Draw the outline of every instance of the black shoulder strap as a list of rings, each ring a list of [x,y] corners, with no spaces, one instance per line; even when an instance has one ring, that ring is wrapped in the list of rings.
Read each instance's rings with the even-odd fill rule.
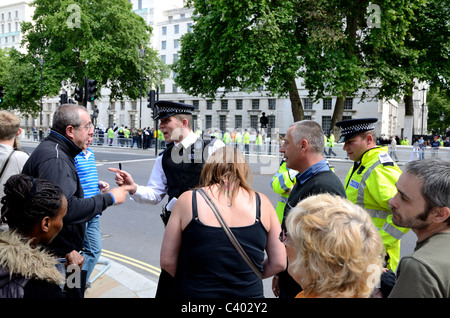
[[[3,165],[2,169],[0,173],[0,179],[1,181],[4,171],[5,171],[8,164],[12,155],[16,150],[17,149],[13,149],[10,153]]]

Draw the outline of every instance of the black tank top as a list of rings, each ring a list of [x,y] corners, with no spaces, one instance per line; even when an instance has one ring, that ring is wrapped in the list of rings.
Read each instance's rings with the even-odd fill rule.
[[[205,225],[198,219],[196,191],[194,189],[192,203],[193,218],[183,231],[177,275],[179,279],[180,296],[184,298],[190,297],[199,298],[260,297],[264,297],[262,280],[260,280],[242,258],[232,244],[222,228],[218,227]],[[262,272],[262,263],[264,259],[267,239],[267,232],[260,219],[260,197],[256,192],[256,219],[254,224],[241,227],[230,227],[233,233],[248,255]]]

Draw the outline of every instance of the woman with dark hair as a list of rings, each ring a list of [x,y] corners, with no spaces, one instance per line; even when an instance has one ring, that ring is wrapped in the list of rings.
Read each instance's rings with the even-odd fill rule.
[[[267,278],[285,269],[286,265],[286,255],[285,248],[278,239],[281,228],[273,206],[267,197],[252,190],[248,180],[252,173],[242,153],[236,148],[228,146],[216,150],[206,162],[201,173],[201,188],[183,193],[175,204],[164,235],[161,252],[161,269],[176,277],[175,297],[187,298],[208,297],[216,298],[235,297],[264,297],[262,279]],[[202,189],[218,209],[223,218],[261,275],[257,275],[243,259],[231,242],[207,202],[200,193]],[[268,257],[264,259],[266,251]]]
[[[7,224],[8,228],[0,233],[0,298],[54,298],[79,297],[83,286],[76,286],[82,279],[74,279],[72,286],[65,285],[65,272],[64,265],[69,268],[74,269],[74,274],[82,272],[75,269],[82,265],[84,258],[76,250],[67,254],[65,259],[59,260],[46,251],[43,246],[48,245],[63,227],[63,219],[67,210],[67,201],[61,189],[51,181],[38,179],[22,174],[10,176],[5,185],[4,190],[5,195],[1,200],[1,222]]]

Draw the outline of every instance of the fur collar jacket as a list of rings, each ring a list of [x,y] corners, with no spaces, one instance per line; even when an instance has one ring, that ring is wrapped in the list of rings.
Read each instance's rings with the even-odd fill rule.
[[[64,275],[56,268],[57,262],[56,258],[41,247],[34,247],[30,245],[30,240],[25,238],[17,232],[8,229],[0,232],[0,298],[22,298],[25,286],[29,280],[41,280],[53,284],[60,285],[64,285]]]

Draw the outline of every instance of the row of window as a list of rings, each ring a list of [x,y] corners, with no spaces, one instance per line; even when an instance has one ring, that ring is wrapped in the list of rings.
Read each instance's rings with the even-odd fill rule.
[[[313,108],[313,101],[308,98],[302,98],[304,110],[312,110]],[[330,98],[324,98],[323,101],[322,106],[323,104],[323,110],[331,110],[332,108],[332,99]],[[344,110],[352,110],[353,108],[353,98],[346,98],[345,102],[344,103]]]
[[[1,22],[5,21],[5,13],[1,13],[1,20],[0,20]],[[10,20],[12,19],[12,12],[8,12],[8,16],[7,14],[8,20]],[[16,10],[15,13],[15,18],[18,19],[19,17],[19,11]]]
[[[175,34],[179,34],[180,32],[180,26],[179,24],[175,24],[174,26],[173,24],[173,33]],[[165,36],[167,35],[168,27],[169,26],[162,26],[161,29],[161,35]],[[192,27],[192,23],[187,23],[187,32],[190,32]],[[171,20],[169,16],[169,21]],[[181,15],[184,16],[184,14]],[[182,18],[184,18],[183,16]]]
[[[223,131],[230,129],[237,129],[250,127],[256,130],[260,129],[260,125],[259,121],[260,117],[257,115],[249,115],[249,125],[243,126],[243,115],[234,115],[234,125],[231,125],[231,123],[227,123],[228,119],[226,115],[219,115],[219,127],[213,127],[213,115],[205,115],[205,119],[204,128],[205,130],[213,128],[217,128]],[[268,120],[268,124],[267,128],[275,128],[276,119],[275,115],[267,116]],[[195,114],[193,117],[194,124],[198,122],[198,118]]]
[[[237,99],[231,100],[224,99],[220,100],[220,110],[229,110],[229,105],[231,105],[231,102],[234,101],[234,105],[236,110],[243,110],[243,99]],[[259,110],[260,103],[260,99],[252,99],[251,102],[251,109],[254,110]],[[268,99],[268,109],[271,110],[275,110],[276,108],[276,99]],[[212,110],[213,108],[213,101],[211,100],[206,100],[206,110]],[[199,108],[199,100],[193,100],[192,103],[196,110],[200,109]],[[184,103],[184,101],[180,101],[178,102]]]
[[[7,37],[0,37],[0,45],[5,45],[10,43],[13,44],[19,41],[19,37],[11,36],[12,37],[5,36]]]
[[[20,31],[20,27],[19,22],[15,22],[15,32]],[[11,23],[8,23],[8,33],[14,32],[12,31],[12,27]],[[2,24],[1,27],[1,32],[2,34],[5,33],[5,24]]]

